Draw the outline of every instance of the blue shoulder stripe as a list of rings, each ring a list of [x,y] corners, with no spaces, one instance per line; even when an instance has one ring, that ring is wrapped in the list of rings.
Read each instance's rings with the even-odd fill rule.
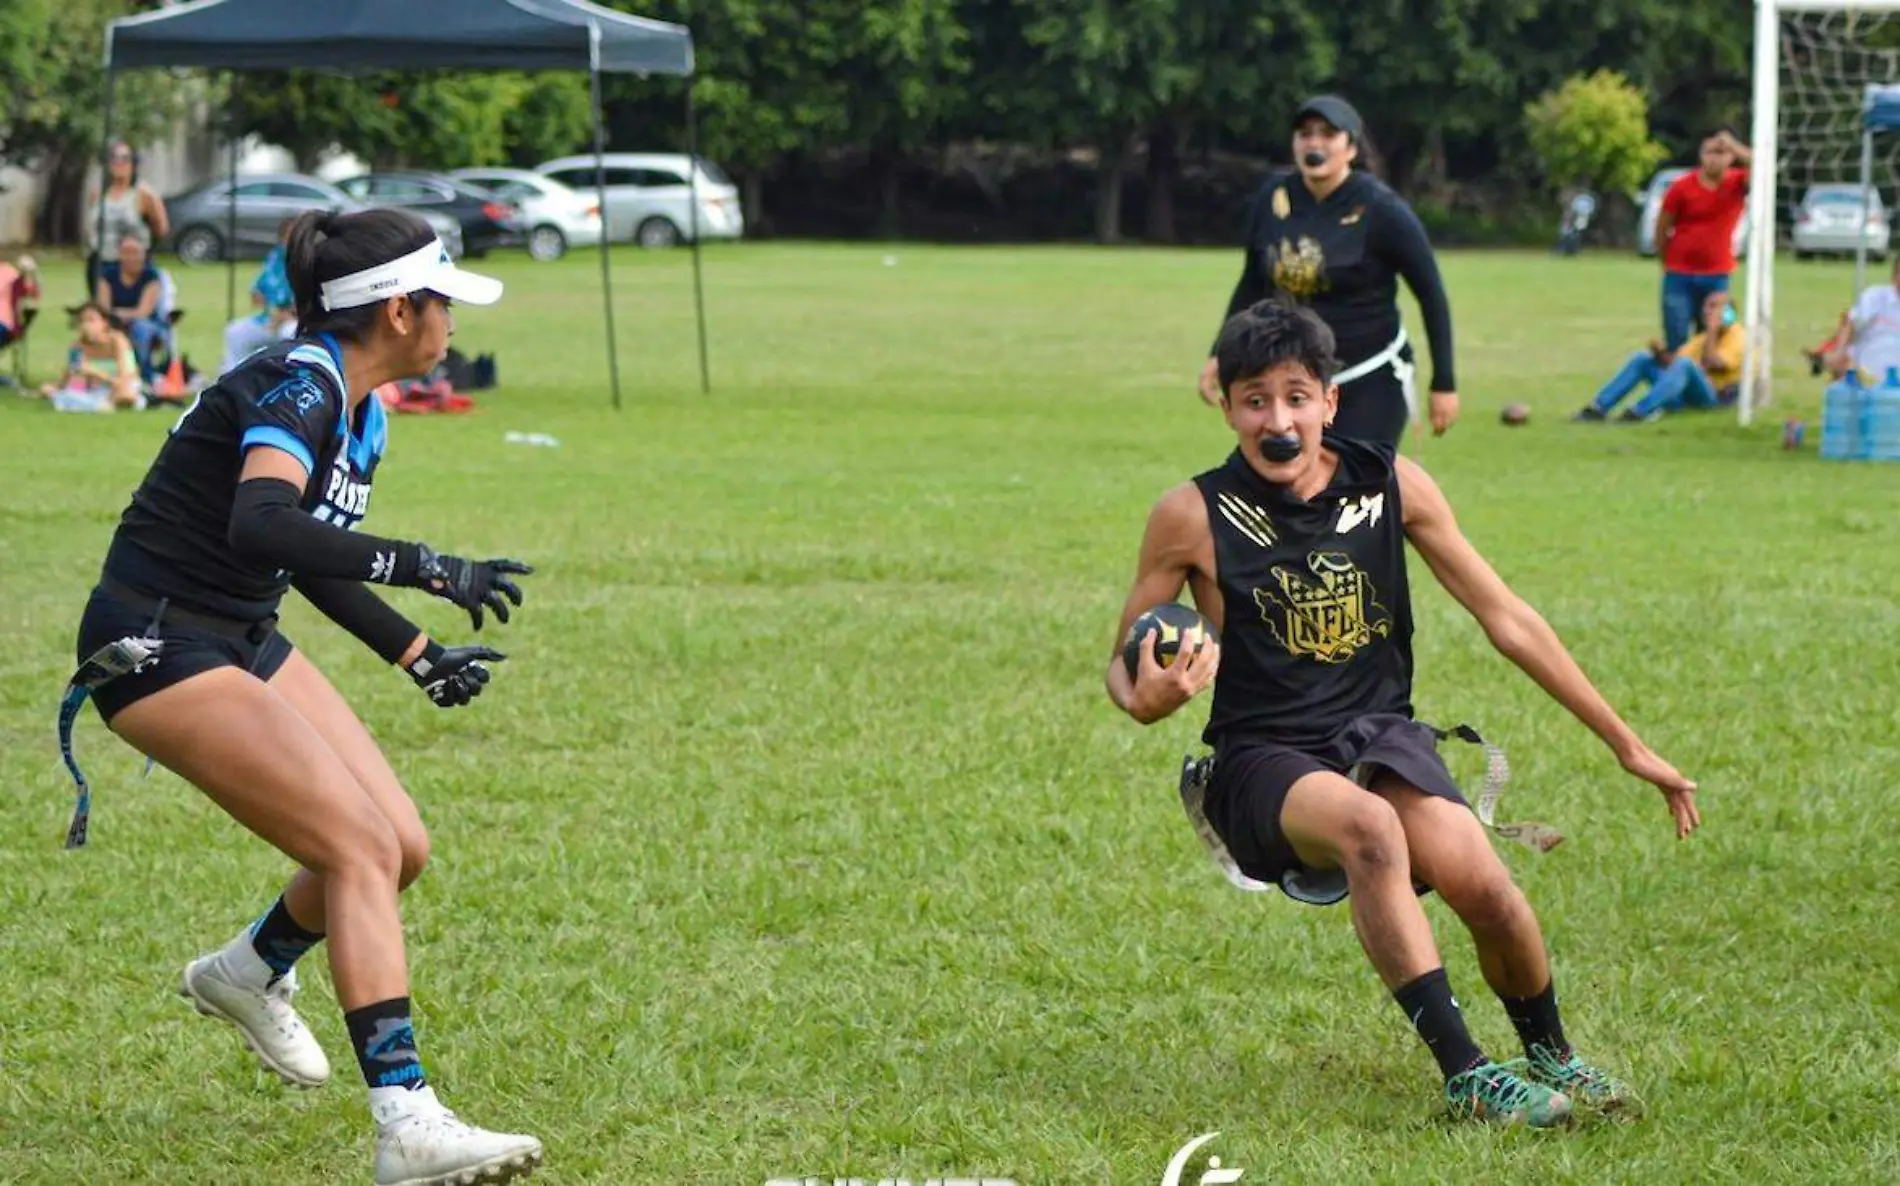
[[[361,472],[367,473],[383,454],[387,444],[387,417],[380,399],[372,392],[365,402],[364,414],[364,430],[361,439],[352,432],[345,433],[352,464]]]
[[[346,390],[342,374],[330,352],[321,345],[306,343],[300,343],[291,350],[286,357],[286,361],[291,364],[299,364],[315,368],[326,374],[339,392]]]
[[[259,425],[248,428],[241,441],[239,452],[243,453],[256,446],[267,446],[277,448],[294,456],[302,463],[308,474],[315,471],[315,461],[309,448],[303,441],[286,429],[273,425]]]

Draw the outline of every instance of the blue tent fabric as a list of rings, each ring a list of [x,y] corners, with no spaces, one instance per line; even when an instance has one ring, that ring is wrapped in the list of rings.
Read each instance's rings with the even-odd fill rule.
[[[589,69],[595,66],[593,39],[598,36],[599,71],[690,76],[694,68],[692,37],[684,26],[620,13],[578,0],[342,0],[295,4],[277,0],[198,0],[173,7],[113,21],[108,28],[105,65],[110,69],[196,67],[241,70],[315,69],[354,72],[391,69]]]
[[[1891,131],[1900,130],[1900,85],[1890,84],[1872,84],[1867,87],[1863,107],[1863,126],[1870,131]]]

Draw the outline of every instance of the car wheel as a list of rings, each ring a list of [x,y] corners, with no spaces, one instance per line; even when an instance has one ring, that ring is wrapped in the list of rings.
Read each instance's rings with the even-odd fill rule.
[[[534,228],[530,233],[528,248],[531,258],[539,262],[550,262],[560,259],[567,251],[567,242],[561,231],[553,225],[544,224]]]
[[[655,216],[645,220],[637,227],[635,235],[636,242],[643,248],[656,249],[676,247],[682,241],[683,237],[678,227],[665,217]]]
[[[213,262],[223,257],[224,245],[222,237],[211,228],[199,225],[190,227],[179,234],[175,242],[175,251],[179,259],[187,265],[197,265]]]

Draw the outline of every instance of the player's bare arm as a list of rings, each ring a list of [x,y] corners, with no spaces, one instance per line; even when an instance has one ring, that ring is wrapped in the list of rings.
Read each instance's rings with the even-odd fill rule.
[[[1163,719],[1211,684],[1218,669],[1219,646],[1212,640],[1184,649],[1190,658],[1163,669],[1155,655],[1153,634],[1143,642],[1137,674],[1131,678],[1120,657],[1119,643],[1144,609],[1177,598],[1184,586],[1192,582],[1195,601],[1202,614],[1219,630],[1222,610],[1213,584],[1213,543],[1203,499],[1192,481],[1169,490],[1152,509],[1138,555],[1137,571],[1116,630],[1117,645],[1109,661],[1106,677],[1107,692],[1119,708],[1144,725]]]
[[[1463,534],[1442,491],[1421,466],[1402,456],[1397,463],[1407,537],[1441,584],[1479,623],[1494,647],[1588,727],[1610,748],[1626,771],[1657,786],[1664,795],[1681,838],[1699,826],[1700,816],[1694,801],[1695,785],[1652,751],[1599,693],[1541,614],[1510,589]]]

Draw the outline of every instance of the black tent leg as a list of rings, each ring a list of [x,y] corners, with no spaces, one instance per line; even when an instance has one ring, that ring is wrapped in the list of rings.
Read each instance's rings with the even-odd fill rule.
[[[110,151],[113,137],[116,72],[108,63],[104,103],[104,129],[101,147],[101,170],[95,219],[94,249],[90,256],[97,258],[99,268],[103,268],[104,259],[105,211],[104,201],[106,190],[111,181]],[[97,272],[88,271],[84,301],[93,301],[96,295]]]
[[[617,410],[622,406],[617,357],[617,340],[614,317],[610,259],[610,222],[605,182],[604,151],[605,141],[603,107],[598,55],[598,33],[596,29],[590,60],[590,81],[594,122],[594,139],[597,189],[602,225],[600,253],[604,305],[613,407]]]
[[[707,335],[701,272],[701,255],[698,188],[699,164],[693,78],[688,77],[686,91],[686,115],[689,167],[691,246],[693,268],[696,321],[702,394],[710,394],[710,386]]]
[[[237,79],[233,77],[231,109],[226,113],[229,120],[227,164],[227,218],[225,248],[227,267],[227,326],[236,319],[236,265],[238,252],[237,231],[237,200],[238,132],[241,125],[241,92],[238,86]]]

